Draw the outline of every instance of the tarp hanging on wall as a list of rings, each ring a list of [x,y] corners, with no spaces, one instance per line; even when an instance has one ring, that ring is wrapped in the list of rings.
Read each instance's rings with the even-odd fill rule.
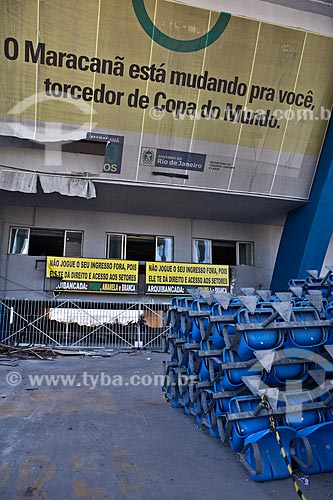
[[[64,177],[60,176],[44,175],[40,174],[39,177],[42,189],[46,193],[51,193],[56,192],[68,196],[73,196],[82,197],[87,199],[96,198],[96,192],[94,184],[91,180],[87,179],[83,179]]]
[[[27,193],[37,193],[37,173],[11,171],[7,170],[0,170],[0,189],[11,191],[15,191]]]
[[[48,316],[50,320],[67,323],[76,323],[83,326],[94,326],[113,323],[117,324],[126,325],[132,324],[137,322],[139,318],[140,310],[125,310],[84,309],[62,308],[50,308],[49,311]]]

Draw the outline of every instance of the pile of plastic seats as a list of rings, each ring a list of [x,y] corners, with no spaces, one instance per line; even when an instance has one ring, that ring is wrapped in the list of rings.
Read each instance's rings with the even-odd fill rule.
[[[165,362],[165,380],[163,389],[166,397],[173,407],[180,408],[188,415],[194,416],[198,425],[209,429],[209,433],[231,447],[239,461],[247,468],[252,479],[262,481],[285,478],[291,475],[280,447],[294,470],[308,475],[333,471],[333,268],[329,268],[329,272],[321,279],[316,272],[309,271],[309,277],[303,280],[289,280],[289,291],[273,294],[268,290],[242,289],[243,295],[233,296],[228,293],[215,293],[197,289],[191,290],[191,297],[174,297],[166,319],[170,329],[166,339],[165,350],[170,353],[170,361]]]

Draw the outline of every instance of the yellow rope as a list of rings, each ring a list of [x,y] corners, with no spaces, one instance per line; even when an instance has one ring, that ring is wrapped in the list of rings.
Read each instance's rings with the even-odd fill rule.
[[[286,452],[283,446],[281,438],[279,433],[276,427],[272,409],[270,404],[264,393],[261,398],[260,406],[267,410],[270,422],[270,431],[274,432],[276,439],[278,443],[283,457],[289,472],[290,476],[292,479],[297,495],[303,500],[307,500],[300,488],[295,479],[292,478],[292,468],[290,463]]]

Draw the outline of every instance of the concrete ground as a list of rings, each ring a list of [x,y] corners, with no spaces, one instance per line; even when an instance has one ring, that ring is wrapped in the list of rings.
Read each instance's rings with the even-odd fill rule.
[[[3,357],[0,361],[0,498],[5,500],[32,499],[65,500],[69,499],[200,500],[264,500],[268,499],[293,500],[298,498],[290,479],[265,483],[257,483],[248,478],[247,471],[236,461],[234,452],[228,447],[224,447],[204,429],[199,429],[193,417],[185,416],[182,410],[172,408],[165,400],[160,385],[148,385],[155,375],[163,373],[162,362],[169,357],[163,354],[143,351],[119,354],[111,358],[59,357],[54,360],[19,360],[16,366],[6,366]],[[298,480],[307,500],[321,500],[333,497],[333,474],[308,476],[308,485]]]

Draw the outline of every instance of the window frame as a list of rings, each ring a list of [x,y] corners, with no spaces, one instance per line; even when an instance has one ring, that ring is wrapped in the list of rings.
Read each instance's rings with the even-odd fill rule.
[[[118,258],[120,260],[126,260],[126,253],[127,239],[127,235],[123,233],[117,233],[107,232],[106,235],[106,242],[105,255],[107,259],[113,259],[117,260],[118,259],[114,257],[109,257],[109,252],[108,252],[110,245],[109,240],[111,235],[112,236],[120,236],[121,238],[121,257]]]
[[[204,264],[212,264],[212,239],[204,238],[193,238],[192,251],[192,259],[194,263],[199,263],[197,259],[196,258],[197,254],[196,253],[195,242],[200,241],[208,242],[209,244],[209,262],[203,263]]]
[[[64,230],[64,239],[63,252],[63,256],[66,257],[69,255],[66,255],[67,233],[77,233],[81,234],[81,241],[80,250],[80,254],[78,258],[82,257],[83,243],[84,232],[79,230]]]
[[[8,255],[29,255],[30,238],[31,228],[23,226],[11,226],[10,229],[9,233],[8,246]],[[28,252],[24,253],[11,252],[12,235],[14,230],[17,231],[17,230],[21,230],[28,231],[28,240],[27,251]]]
[[[109,251],[108,253],[109,246],[109,242],[110,236],[120,236],[122,239],[122,248],[120,260],[126,260],[127,256],[127,247],[128,239],[131,237],[146,236],[144,237],[151,238],[154,243],[154,248],[155,262],[163,262],[159,260],[157,260],[158,238],[165,239],[170,239],[172,244],[171,255],[172,253],[171,259],[164,262],[173,262],[174,256],[174,236],[166,235],[151,235],[147,234],[145,235],[141,234],[129,233],[120,233],[106,232],[105,255],[107,259],[117,259],[114,257],[109,257]],[[139,258],[136,260],[141,261]]]
[[[254,249],[254,242],[252,241],[237,241],[236,244],[236,265],[242,265],[255,266]],[[249,264],[240,264],[240,244],[249,245],[251,249],[251,263]]]
[[[68,233],[80,233],[82,236],[81,241],[80,254],[76,257],[81,258],[82,257],[83,245],[84,232],[85,231],[81,230],[61,229],[53,228],[27,227],[23,226],[12,226],[9,228],[8,249],[8,255],[26,255],[32,257],[40,257],[40,255],[30,255],[29,250],[30,250],[31,236],[32,231],[38,232],[39,231],[57,231],[62,232],[62,239],[63,237],[62,246],[62,257],[66,257],[65,251],[66,247],[66,237]],[[14,230],[23,230],[28,231],[28,238],[27,253],[21,253],[11,252],[11,248],[12,236]]]
[[[235,244],[235,249],[236,255],[235,253],[236,266],[242,265],[246,265],[254,267],[255,266],[254,247],[254,241],[245,241],[216,239],[216,238],[212,239],[206,238],[199,238],[195,237],[197,238],[193,238],[192,249],[192,259],[193,263],[199,263],[196,258],[197,257],[196,252],[195,242],[202,241],[209,242],[209,251],[210,255],[209,256],[210,264],[214,265],[212,261],[213,259],[213,241],[229,242]],[[240,245],[250,245],[251,253],[251,264],[240,264]]]
[[[173,262],[174,260],[174,237],[172,236],[158,235],[156,236],[155,237],[155,262]],[[159,260],[157,259],[158,253],[158,239],[162,239],[167,240],[167,239],[171,240],[171,260],[164,260],[166,261]]]

